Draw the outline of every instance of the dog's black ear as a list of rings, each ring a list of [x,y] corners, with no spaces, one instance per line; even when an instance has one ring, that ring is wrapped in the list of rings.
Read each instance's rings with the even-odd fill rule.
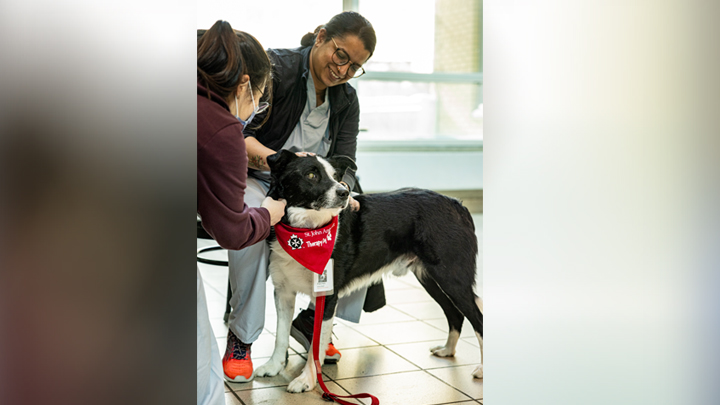
[[[297,155],[287,150],[283,149],[273,155],[269,155],[266,159],[268,165],[271,169],[271,183],[267,195],[275,199],[284,198],[284,194],[282,184],[279,177],[279,173],[282,173],[288,163],[297,158]]]
[[[341,181],[347,169],[351,169],[352,171],[356,171],[357,167],[353,159],[347,156],[339,155],[341,156],[334,156],[328,159],[328,162],[335,168],[336,172],[337,181]]]
[[[282,172],[287,164],[291,161],[298,157],[296,154],[284,149],[282,149],[274,154],[270,155],[266,158],[268,165],[272,172]]]

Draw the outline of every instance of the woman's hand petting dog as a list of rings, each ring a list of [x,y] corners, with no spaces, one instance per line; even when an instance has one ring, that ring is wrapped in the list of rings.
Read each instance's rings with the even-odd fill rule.
[[[354,211],[358,211],[360,208],[360,203],[351,196],[348,197],[349,201],[348,202],[351,207],[352,210]]]
[[[268,209],[271,219],[271,226],[277,224],[281,220],[285,213],[286,201],[285,199],[274,200],[274,199],[270,197],[266,197],[264,201],[262,202],[261,207]]]
[[[360,206],[359,202],[352,197],[352,195],[351,194],[348,198],[348,203],[353,211],[359,211],[360,207]],[[344,186],[348,191],[351,191],[349,185],[343,181],[340,181],[340,184]]]

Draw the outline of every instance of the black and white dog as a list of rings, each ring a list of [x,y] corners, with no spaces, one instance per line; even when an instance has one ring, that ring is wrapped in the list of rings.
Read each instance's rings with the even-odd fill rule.
[[[481,312],[482,302],[473,292],[476,271],[477,241],[470,213],[460,202],[428,190],[404,189],[393,192],[355,196],[360,205],[359,212],[347,207],[349,192],[339,182],[348,167],[355,169],[355,163],[348,157],[321,158],[315,156],[299,157],[285,149],[267,158],[273,176],[269,196],[287,199],[287,210],[282,222],[296,228],[320,228],[339,215],[339,223],[332,257],[334,261],[334,295],[327,296],[320,338],[320,363],[322,365],[331,334],[337,299],[380,280],[384,274],[392,273],[399,276],[412,271],[426,290],[442,307],[449,325],[449,334],[445,346],[430,348],[434,354],[441,357],[454,356],[464,318],[468,318],[477,336],[480,346],[480,364],[472,374],[477,378],[482,378],[483,317]],[[300,292],[312,297],[313,273],[294,260],[276,241],[271,242],[270,272],[275,288],[275,300],[277,312],[277,331],[274,351],[269,361],[254,372],[259,377],[277,375],[285,366],[296,293]],[[301,392],[313,389],[317,382],[311,347],[303,372],[286,387],[289,392]]]

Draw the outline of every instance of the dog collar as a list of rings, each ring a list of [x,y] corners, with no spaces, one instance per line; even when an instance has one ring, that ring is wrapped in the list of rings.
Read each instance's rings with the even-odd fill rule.
[[[275,226],[275,232],[278,241],[285,251],[299,263],[308,269],[318,274],[322,274],[325,267],[331,257],[335,241],[338,226],[338,217],[336,216],[326,225],[317,229],[311,229],[295,228],[278,222]]]

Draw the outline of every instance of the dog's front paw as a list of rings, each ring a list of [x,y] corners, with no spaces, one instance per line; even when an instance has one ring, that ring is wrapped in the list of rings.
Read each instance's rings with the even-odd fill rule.
[[[429,350],[433,353],[433,355],[440,357],[453,357],[455,353],[454,350],[451,350],[445,346],[435,346],[437,347],[433,347]]]
[[[260,377],[272,377],[277,375],[283,368],[283,364],[279,362],[275,362],[270,359],[268,362],[258,368],[255,372],[255,376]]]
[[[316,382],[316,376],[313,375],[309,376],[304,372],[291,382],[287,387],[287,391],[293,393],[299,393],[311,390],[315,388]]]
[[[480,364],[475,369],[472,374],[474,378],[483,379],[483,366],[484,365]]]

